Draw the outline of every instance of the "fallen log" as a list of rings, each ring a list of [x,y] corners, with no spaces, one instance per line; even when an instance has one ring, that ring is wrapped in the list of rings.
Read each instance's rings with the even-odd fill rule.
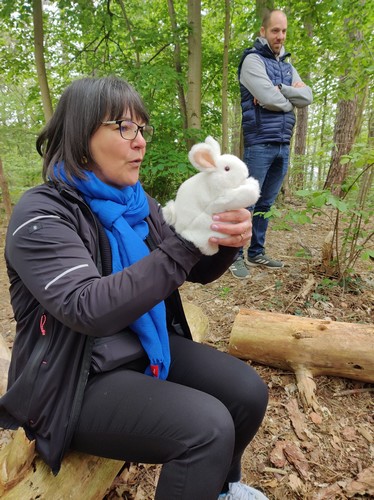
[[[83,498],[87,500],[98,500],[104,497],[105,493],[112,483],[122,466],[124,462],[106,459],[76,452],[69,452],[64,458],[61,469],[58,475],[54,476],[49,467],[35,454],[35,442],[28,440],[23,429],[19,428],[14,434],[12,439],[0,450],[0,497],[5,500],[34,499],[38,498],[43,499],[65,500],[69,498]],[[1,395],[6,389],[10,357],[10,350],[0,334],[0,381]]]
[[[200,307],[190,302],[183,302],[183,306],[185,314],[187,318],[193,340],[197,342],[203,342],[206,340],[209,330],[209,321],[207,316],[205,315]]]
[[[7,344],[1,334],[0,336],[0,395],[4,394],[6,390],[8,377],[8,372],[10,361],[11,354]]]
[[[22,429],[18,429],[12,441],[0,451],[1,472],[0,477],[0,497],[4,500],[35,499],[51,499],[62,500],[80,498],[95,500],[102,499],[118,473],[124,462],[106,459],[76,452],[69,452],[65,457],[58,475],[54,476],[49,468],[39,457],[35,455],[34,442],[30,442]]]
[[[315,394],[315,384],[312,376],[322,375],[337,376],[367,382],[374,382],[374,325],[342,322],[309,318],[265,311],[242,309],[236,317],[232,329],[229,342],[229,352],[239,358],[249,360],[277,368],[294,371],[297,379],[298,386],[304,405],[311,406],[316,410],[319,406]]]
[[[35,499],[47,499],[60,500],[84,498],[86,500],[98,500],[102,499],[125,462],[93,456],[73,451],[67,453],[62,463],[61,469],[58,475],[54,476],[48,466],[35,454],[35,443],[28,440],[22,428],[14,433],[13,437],[0,451],[0,497],[4,500]],[[194,340],[201,341],[207,336],[208,324],[207,319],[200,308],[188,303],[183,303]],[[0,334],[0,395],[6,391],[10,355],[9,348]]]

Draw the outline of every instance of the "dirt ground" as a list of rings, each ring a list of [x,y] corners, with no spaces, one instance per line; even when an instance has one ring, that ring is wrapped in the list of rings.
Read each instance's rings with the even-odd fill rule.
[[[309,500],[374,498],[374,384],[335,377],[316,376],[316,394],[320,408],[318,412],[303,407],[297,388],[294,373],[252,363],[268,385],[270,393],[269,405],[262,427],[246,451],[243,462],[243,480],[260,489],[272,500],[304,499]],[[291,231],[269,229],[267,240],[268,253],[285,261],[283,270],[273,271],[254,267],[248,280],[237,280],[228,272],[218,280],[206,286],[187,283],[181,289],[183,299],[200,306],[209,319],[209,332],[206,342],[221,350],[227,350],[231,329],[235,318],[241,308],[247,308],[355,323],[374,323],[374,266],[372,261],[358,263],[355,281],[347,289],[340,286],[322,286],[323,277],[315,270],[320,259],[322,243],[329,227],[327,220],[322,217],[309,226],[295,227]],[[104,499],[152,500],[160,466],[127,463]],[[0,320],[1,332],[11,348],[15,325],[8,299],[8,285],[1,249],[0,276],[1,297]],[[311,274],[317,282],[304,299],[300,293]],[[0,433],[0,443],[6,441],[6,435]]]

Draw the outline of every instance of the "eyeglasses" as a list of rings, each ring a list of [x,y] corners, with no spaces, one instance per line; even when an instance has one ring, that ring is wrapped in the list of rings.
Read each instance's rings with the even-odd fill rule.
[[[132,121],[127,119],[120,119],[122,120],[106,121],[101,123],[104,125],[114,125],[114,124],[118,125],[121,137],[126,140],[134,140],[137,136],[140,129],[140,131],[144,139],[147,143],[151,142],[153,135],[154,131],[154,127],[150,125],[139,126],[139,125]]]

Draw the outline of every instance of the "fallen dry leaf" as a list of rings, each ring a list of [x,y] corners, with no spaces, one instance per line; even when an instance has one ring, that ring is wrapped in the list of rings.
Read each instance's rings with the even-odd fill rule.
[[[306,427],[304,415],[300,412],[297,401],[296,399],[292,399],[286,406],[287,410],[288,410],[291,422],[296,434],[299,439],[304,440],[306,437],[304,428]]]
[[[347,484],[345,489],[347,494],[348,494],[349,498],[357,494],[363,495],[365,494],[374,496],[374,465],[359,473],[356,480],[354,480]]]
[[[357,439],[357,435],[356,430],[354,427],[345,427],[342,432],[342,434],[347,441],[354,441]]]
[[[288,483],[290,487],[293,491],[298,492],[302,489],[303,484],[299,477],[298,476],[294,474],[290,474]]]
[[[268,488],[274,489],[275,488],[279,485],[279,481],[275,478],[273,479],[268,481],[264,481],[264,485]]]
[[[286,462],[286,458],[283,452],[285,446],[286,446],[287,442],[285,441],[277,441],[273,449],[270,454],[270,460],[272,464],[279,468],[283,468],[285,466]]]
[[[373,443],[374,439],[373,434],[373,432],[369,430],[365,427],[362,425],[358,427],[358,431],[369,443]]]
[[[307,479],[309,475],[309,465],[304,455],[300,449],[296,444],[292,443],[287,443],[284,448],[283,452],[289,462],[295,467],[297,471],[302,477]]]
[[[309,417],[314,424],[318,425],[322,424],[323,421],[322,416],[315,412],[311,412],[309,416]]]
[[[341,495],[342,491],[340,486],[336,483],[333,484],[320,490],[320,491],[313,495],[313,500],[334,500],[338,498],[341,498]]]

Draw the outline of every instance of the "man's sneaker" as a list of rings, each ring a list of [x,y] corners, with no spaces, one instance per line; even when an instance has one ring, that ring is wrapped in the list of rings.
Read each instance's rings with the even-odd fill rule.
[[[223,494],[219,495],[218,500],[270,500],[263,493],[256,489],[246,485],[240,482],[233,483],[229,483],[229,489],[228,493]]]
[[[253,257],[250,257],[248,255],[246,261],[249,266],[263,266],[276,269],[277,268],[281,268],[284,266],[283,262],[272,259],[265,254],[259,254]]]
[[[229,268],[232,274],[235,278],[242,279],[248,278],[249,274],[249,272],[245,264],[244,260],[245,259],[241,256],[233,262],[233,263]]]

